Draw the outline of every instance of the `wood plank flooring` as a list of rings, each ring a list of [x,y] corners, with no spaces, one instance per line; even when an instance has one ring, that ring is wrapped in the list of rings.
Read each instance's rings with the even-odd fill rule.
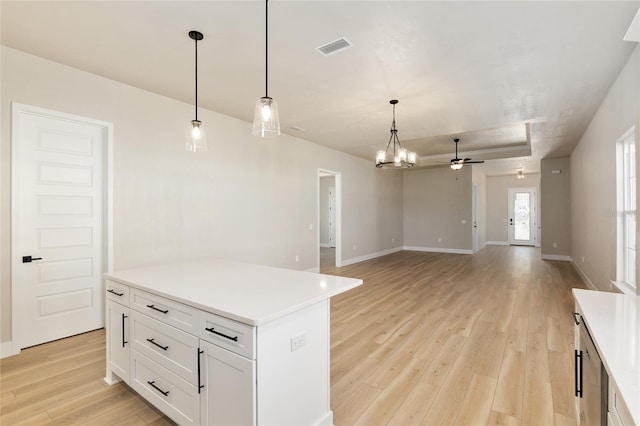
[[[500,247],[490,246],[473,256],[414,252],[402,252],[343,268],[324,266],[323,272],[363,278],[365,285],[331,299],[331,394],[335,425],[447,425],[522,424],[531,425],[576,424],[573,394],[573,332],[571,287],[586,288],[568,262],[541,261],[539,249],[527,247]]]
[[[473,255],[401,252],[342,268],[323,262],[321,272],[363,278],[365,285],[331,299],[331,402],[335,425],[432,425],[445,424],[474,425],[531,425],[576,424],[573,406],[573,332],[571,287],[585,287],[568,262],[541,261],[539,249],[524,247],[502,247],[490,246]],[[23,350],[20,355],[0,360],[0,424],[164,425],[173,423],[123,384],[108,386],[104,383],[104,329]]]

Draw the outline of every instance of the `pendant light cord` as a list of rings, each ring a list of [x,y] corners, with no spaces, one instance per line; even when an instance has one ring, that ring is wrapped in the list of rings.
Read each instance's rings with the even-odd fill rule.
[[[265,0],[265,97],[268,97],[268,0]]]
[[[198,40],[196,38],[195,43],[195,119],[197,122],[198,118],[197,114],[198,112],[198,107],[197,109],[198,101],[198,60],[197,51],[198,53],[197,44]]]

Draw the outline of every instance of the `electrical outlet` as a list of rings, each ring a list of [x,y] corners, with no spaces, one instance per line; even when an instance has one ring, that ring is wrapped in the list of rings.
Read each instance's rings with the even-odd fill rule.
[[[395,238],[392,238],[391,241],[393,243],[395,243]]]
[[[291,352],[293,352],[301,348],[306,345],[306,332],[303,332],[291,338]]]
[[[441,243],[442,241],[442,237],[438,237],[438,243]]]
[[[558,246],[558,245],[555,241],[553,244],[553,248],[557,248]]]
[[[354,252],[356,250],[356,246],[354,243],[353,248]]]
[[[299,255],[296,255],[295,258],[295,262],[299,262]]]
[[[313,224],[309,224],[309,229],[310,231],[313,230]]]

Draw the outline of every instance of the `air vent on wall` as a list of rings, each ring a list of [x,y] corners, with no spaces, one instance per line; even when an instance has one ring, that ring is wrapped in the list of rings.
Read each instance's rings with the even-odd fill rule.
[[[352,46],[352,44],[345,38],[343,37],[325,44],[315,49],[320,52],[324,55],[327,56]]]

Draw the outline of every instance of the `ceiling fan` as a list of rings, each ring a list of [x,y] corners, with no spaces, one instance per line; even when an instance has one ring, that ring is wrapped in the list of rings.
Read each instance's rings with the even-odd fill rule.
[[[458,170],[462,168],[464,164],[469,164],[484,163],[483,159],[474,161],[469,158],[462,159],[458,158],[458,142],[461,140],[458,138],[453,139],[455,146],[455,158],[450,160],[450,167],[454,170]]]

